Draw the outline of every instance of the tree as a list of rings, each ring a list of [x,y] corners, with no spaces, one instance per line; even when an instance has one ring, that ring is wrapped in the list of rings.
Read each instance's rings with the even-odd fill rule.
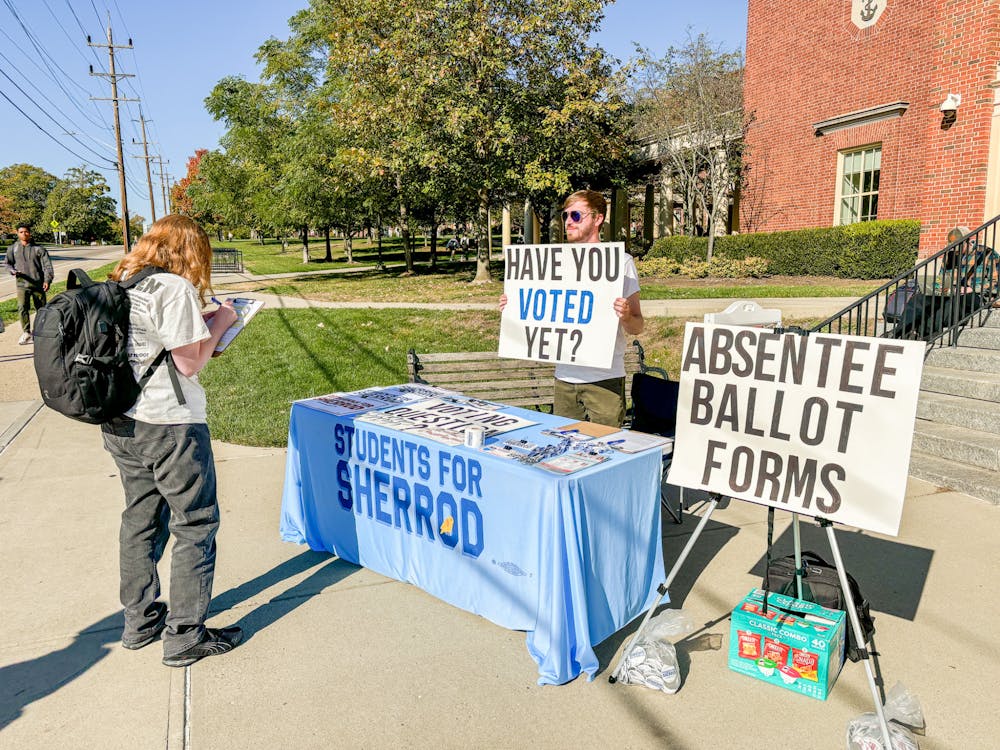
[[[13,225],[19,222],[26,222],[36,227],[36,232],[40,231],[42,218],[49,195],[57,183],[57,178],[40,168],[24,163],[13,165],[0,169],[0,233],[12,232],[17,228]]]
[[[59,222],[62,230],[69,236],[87,241],[94,240],[108,240],[115,236],[116,229],[120,229],[114,200],[110,195],[110,189],[104,177],[100,173],[81,167],[69,168],[63,179],[59,180],[49,195],[42,219],[45,226],[54,220]]]
[[[428,217],[436,206],[451,200],[473,201],[478,207],[479,246],[476,281],[489,281],[489,245],[485,234],[487,207],[517,192],[566,193],[583,172],[599,172],[600,163],[623,155],[626,143],[613,123],[625,104],[614,88],[615,79],[602,51],[586,41],[600,23],[607,0],[582,0],[568,5],[560,0],[407,0],[312,0],[311,11],[329,19],[329,68],[351,82],[329,105],[357,142],[369,170],[383,169],[395,186],[408,269],[412,266],[409,236],[414,211]]]
[[[711,44],[704,33],[694,37],[689,32],[687,43],[681,47],[671,47],[662,58],[656,59],[643,49],[639,63],[640,83],[635,92],[636,135],[641,139],[659,141],[660,160],[664,168],[664,177],[684,198],[685,233],[696,234],[697,216],[707,218],[708,258],[712,257],[715,236],[724,219],[730,195],[741,180],[741,165],[744,137],[748,123],[742,100],[742,53],[725,52]]]

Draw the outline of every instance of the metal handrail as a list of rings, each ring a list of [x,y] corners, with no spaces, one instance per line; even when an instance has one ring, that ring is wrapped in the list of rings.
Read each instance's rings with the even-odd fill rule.
[[[1000,257],[995,250],[997,229],[1000,220],[998,216],[923,260],[912,269],[898,276],[849,306],[813,327],[811,331],[866,336],[922,340],[933,346],[957,346],[958,335],[967,324],[982,324],[992,303],[1000,297]]]

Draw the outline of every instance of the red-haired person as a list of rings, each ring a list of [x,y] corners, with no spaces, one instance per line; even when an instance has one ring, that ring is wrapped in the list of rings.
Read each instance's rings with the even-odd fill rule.
[[[174,373],[168,362],[156,368],[133,407],[123,416],[102,426],[104,445],[118,466],[125,496],[120,533],[120,595],[126,618],[121,644],[128,649],[140,649],[162,636],[164,665],[184,667],[205,657],[228,652],[243,640],[240,627],[206,628],[205,623],[212,594],[219,520],[214,459],[206,417],[206,396],[197,375],[209,360],[222,335],[238,318],[230,301],[208,314],[201,313],[210,289],[211,251],[208,236],[191,218],[171,214],[154,223],[110,275],[120,281],[152,265],[166,272],[150,275],[128,290],[131,305],[128,352],[137,380],[165,349],[173,360]],[[169,536],[174,535],[168,605],[159,600],[160,586],[157,567]]]

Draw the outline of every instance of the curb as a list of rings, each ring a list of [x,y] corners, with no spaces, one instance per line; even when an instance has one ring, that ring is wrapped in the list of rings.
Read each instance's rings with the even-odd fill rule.
[[[1,454],[38,412],[42,407],[44,403],[40,400],[35,400],[28,403],[27,407],[20,416],[16,418],[4,432],[0,434],[0,452]]]

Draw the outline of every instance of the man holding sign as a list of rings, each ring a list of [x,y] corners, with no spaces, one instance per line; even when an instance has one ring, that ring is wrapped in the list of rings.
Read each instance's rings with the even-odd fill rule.
[[[608,203],[600,193],[584,189],[567,197],[562,214],[567,244],[543,246],[513,246],[506,248],[505,289],[517,295],[517,309],[504,312],[501,322],[500,356],[556,362],[554,406],[555,415],[620,427],[625,415],[625,379],[624,356],[627,335],[638,335],[645,327],[639,300],[640,288],[635,264],[622,245],[598,244]],[[500,299],[500,310],[504,311],[509,300],[507,292]],[[614,288],[613,297],[601,293]],[[614,335],[612,350],[609,339]]]

